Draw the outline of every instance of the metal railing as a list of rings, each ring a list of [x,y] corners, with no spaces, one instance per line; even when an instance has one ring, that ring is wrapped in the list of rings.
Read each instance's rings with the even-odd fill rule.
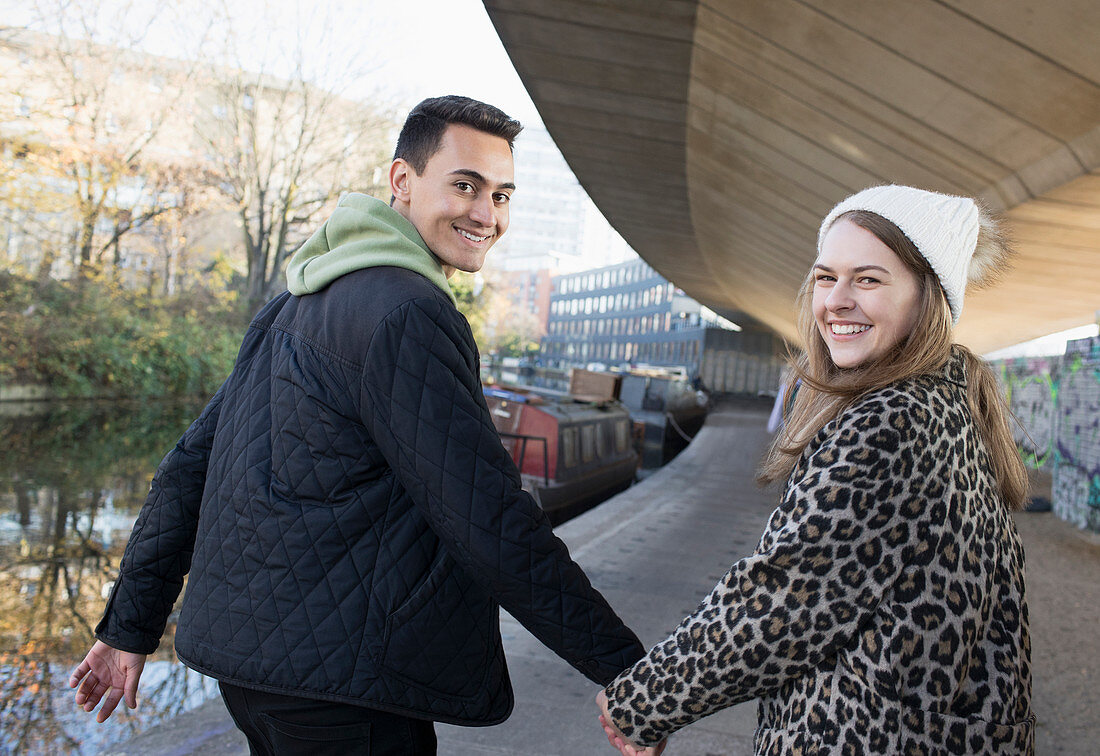
[[[503,432],[498,434],[503,438],[514,439],[520,441],[520,453],[517,466],[522,474],[526,451],[528,441],[537,441],[542,443],[544,475],[544,484],[549,487],[549,478],[548,443],[545,437]]]

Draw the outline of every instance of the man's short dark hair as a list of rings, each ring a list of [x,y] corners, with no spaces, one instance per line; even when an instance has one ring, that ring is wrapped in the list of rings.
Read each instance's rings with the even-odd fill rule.
[[[505,139],[511,150],[515,138],[523,128],[519,121],[512,118],[496,107],[464,96],[450,95],[426,99],[416,105],[408,115],[398,138],[394,159],[401,158],[411,165],[418,176],[422,174],[429,160],[440,147],[445,129],[451,124],[462,124]]]

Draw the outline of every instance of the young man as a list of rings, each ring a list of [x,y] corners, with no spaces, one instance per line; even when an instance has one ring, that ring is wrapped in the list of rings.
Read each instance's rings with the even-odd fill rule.
[[[498,626],[498,604],[593,682],[606,684],[645,652],[555,536],[498,439],[481,393],[476,346],[445,279],[456,270],[477,271],[508,225],[508,204],[514,188],[511,145],[521,126],[494,107],[459,96],[425,100],[409,113],[390,170],[391,206],[363,195],[350,194],[288,264],[289,291],[270,302],[251,324],[231,376],[160,466],[131,537],[94,646],[70,678],[78,704],[90,711],[103,699],[98,720],[107,719],[123,695],[133,708],[144,658],[156,648],[186,572],[191,572],[176,635],[176,649],[183,663],[218,680],[229,711],[256,753],[435,753],[433,720],[466,725],[498,724],[509,715],[513,702]]]

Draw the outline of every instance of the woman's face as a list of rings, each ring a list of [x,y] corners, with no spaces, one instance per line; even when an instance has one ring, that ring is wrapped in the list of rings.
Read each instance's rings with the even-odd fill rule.
[[[920,305],[919,279],[894,252],[870,232],[844,218],[831,225],[822,243],[820,254],[814,265],[813,312],[820,334],[838,368],[853,368],[881,357],[908,335],[916,322]]]

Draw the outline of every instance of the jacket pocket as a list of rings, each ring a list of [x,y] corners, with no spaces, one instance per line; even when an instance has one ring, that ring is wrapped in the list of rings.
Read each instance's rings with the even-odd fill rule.
[[[906,754],[940,753],[959,754],[972,754],[977,753],[999,756],[1034,753],[1035,725],[1034,715],[1020,722],[1005,724],[981,719],[976,717],[964,718],[903,706],[899,742],[899,753]]]
[[[493,651],[496,623],[495,606],[480,588],[471,583],[445,555],[407,600],[386,618],[381,664],[386,675],[402,682],[455,700],[472,699],[484,693],[490,674],[501,672]]]
[[[371,745],[371,724],[367,722],[338,725],[306,725],[284,721],[263,711],[258,717],[267,730],[266,734],[273,749],[276,753],[312,754],[318,756],[354,753],[369,753]]]
[[[860,753],[912,754],[923,756],[930,754],[981,754],[991,756],[1034,753],[1034,715],[1021,722],[1004,724],[973,717],[959,717],[914,707],[901,702],[895,692],[887,696],[875,689],[841,657],[838,661],[831,684],[830,721],[839,725],[841,742],[851,741]]]
[[[793,728],[780,728],[758,727],[754,734],[754,754],[762,756],[819,756],[822,752],[820,739],[805,729]]]

